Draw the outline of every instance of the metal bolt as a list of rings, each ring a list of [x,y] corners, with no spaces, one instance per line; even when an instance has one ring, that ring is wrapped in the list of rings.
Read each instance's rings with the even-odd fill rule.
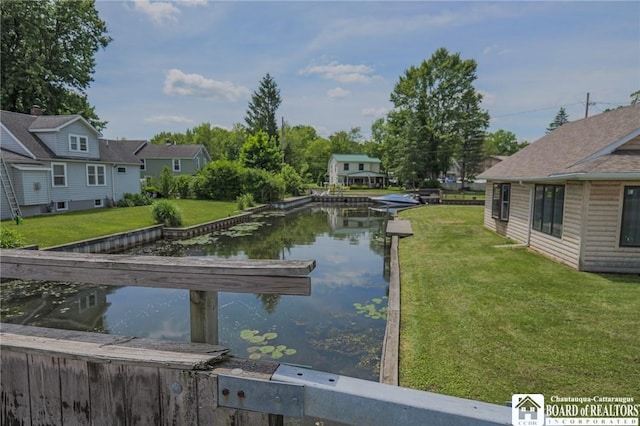
[[[245,394],[243,390],[239,390],[241,391],[238,391],[237,396],[240,398],[244,398],[245,396]]]
[[[225,387],[222,391],[223,396],[228,396],[229,394],[229,390],[226,388]]]
[[[177,394],[181,393],[182,389],[182,385],[181,384],[177,382],[173,382],[171,386],[171,390],[175,393]]]
[[[275,396],[275,402],[279,404],[280,402],[281,404],[281,397],[279,396]]]

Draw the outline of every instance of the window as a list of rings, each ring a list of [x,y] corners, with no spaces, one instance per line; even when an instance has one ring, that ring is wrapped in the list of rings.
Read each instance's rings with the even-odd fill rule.
[[[502,221],[508,221],[509,217],[510,197],[510,190],[511,184],[507,183],[494,183],[493,186],[492,211],[492,217],[493,217]]]
[[[349,164],[347,163],[346,162],[343,166],[343,170],[345,171],[349,171]]]
[[[146,159],[141,159],[140,170],[144,171],[145,169],[146,171]]]
[[[181,169],[181,160],[179,159],[173,159],[172,164],[173,162],[173,171],[175,172],[179,172]]]
[[[56,211],[61,211],[68,210],[68,205],[66,201],[58,201],[60,202],[56,202]]]
[[[358,168],[359,171],[364,171],[364,163],[359,163]]]
[[[52,186],[57,187],[67,187],[66,178],[66,164],[62,163],[52,163]]]
[[[126,173],[126,167],[117,167],[117,173],[122,174]]]
[[[98,208],[99,207],[103,207],[103,200],[101,199],[98,199],[94,200],[94,207]]]
[[[536,185],[535,190],[533,229],[537,230],[544,233],[558,237],[562,237],[563,221],[564,195],[565,187],[562,185]]]
[[[196,170],[199,170],[200,168],[200,157],[196,157]]]
[[[85,136],[70,134],[69,137],[69,150],[76,152],[88,152],[88,138]]]
[[[624,186],[623,204],[622,221],[620,241],[620,246],[625,247],[640,247],[640,186]]]
[[[106,186],[105,173],[105,165],[87,165],[87,186]]]

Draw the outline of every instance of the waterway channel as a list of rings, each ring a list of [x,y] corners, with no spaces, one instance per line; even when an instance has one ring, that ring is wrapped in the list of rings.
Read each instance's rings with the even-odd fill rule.
[[[317,266],[311,274],[311,296],[290,296],[220,293],[218,298],[219,316],[219,344],[231,348],[233,355],[247,358],[273,360],[312,367],[317,370],[377,381],[386,320],[388,281],[385,263],[384,226],[386,215],[363,206],[354,207],[311,204],[294,211],[275,211],[254,215],[253,221],[220,231],[182,241],[162,241],[129,249],[128,254],[176,256],[202,256],[232,259],[315,259]],[[189,291],[133,287],[92,286],[73,283],[4,281],[0,293],[1,321],[32,325],[162,339],[190,341]]]

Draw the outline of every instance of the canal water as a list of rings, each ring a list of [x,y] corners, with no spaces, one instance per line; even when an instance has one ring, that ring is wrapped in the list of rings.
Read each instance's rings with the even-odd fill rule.
[[[237,356],[303,365],[317,370],[377,381],[386,320],[388,280],[384,246],[384,226],[386,214],[363,207],[329,206],[312,204],[297,210],[286,212],[270,212],[254,215],[253,221],[225,230],[187,240],[157,242],[127,251],[131,254],[175,256],[201,256],[230,259],[316,259],[316,268],[311,274],[311,296],[291,296],[219,293],[219,341]],[[189,291],[128,287],[94,286],[68,283],[11,281],[2,283],[0,295],[1,319],[5,322],[133,336],[184,341],[190,341]]]

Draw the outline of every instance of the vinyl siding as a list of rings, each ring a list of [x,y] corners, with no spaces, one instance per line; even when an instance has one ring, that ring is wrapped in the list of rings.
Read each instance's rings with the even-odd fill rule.
[[[640,185],[640,181],[633,182],[610,182],[604,183],[596,182],[589,184],[589,203],[585,223],[586,227],[583,254],[583,269],[587,271],[614,272],[640,273],[640,248],[620,247],[619,243],[623,200],[623,190],[624,186]]]
[[[0,194],[1,192],[0,201],[0,218],[1,220],[10,219],[11,217],[11,213],[9,205],[9,201],[5,192],[3,188],[0,188]]]
[[[15,140],[10,134],[4,127],[5,126],[0,126],[0,144],[2,148],[22,155],[30,157],[32,156],[25,148],[15,141]]]
[[[486,192],[484,216],[484,223],[486,227],[506,237],[521,243],[527,243],[529,232],[529,214],[530,193],[532,188],[532,184],[527,184],[511,183],[511,193],[509,217],[509,221],[502,221],[492,217],[492,209],[493,183],[498,183],[490,181],[486,185]]]
[[[117,168],[112,168],[114,189],[113,197],[116,202],[122,198],[125,193],[139,193],[141,189],[140,180],[140,171],[139,166],[133,165],[127,165],[119,167],[126,167],[126,173],[118,173]]]
[[[14,188],[18,202],[22,206],[47,204],[51,201],[49,197],[51,184],[51,176],[50,172],[42,170],[32,171],[22,171],[16,170],[13,174],[14,178],[13,180]]]
[[[79,201],[91,200],[108,198],[112,198],[112,191],[111,187],[113,168],[110,164],[105,164],[105,186],[87,186],[87,177],[86,164],[100,164],[98,163],[70,162],[66,162],[67,170],[67,187],[51,187],[51,198],[53,202],[65,201],[69,202],[69,210],[78,209],[78,207],[72,208],[72,206],[77,206]]]

